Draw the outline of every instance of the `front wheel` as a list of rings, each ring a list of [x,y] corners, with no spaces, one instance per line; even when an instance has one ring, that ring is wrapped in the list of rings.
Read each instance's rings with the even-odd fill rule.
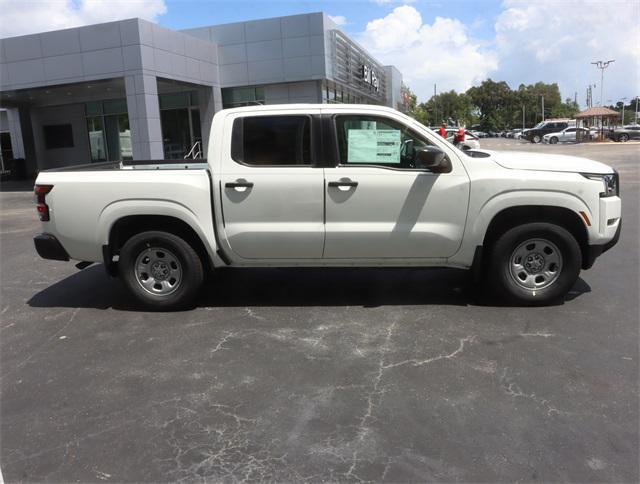
[[[203,269],[202,262],[192,246],[180,237],[166,232],[156,231],[141,232],[130,238],[121,249],[118,265],[120,277],[131,293],[142,303],[151,309],[169,310],[183,308],[193,301],[203,281]]]
[[[528,223],[509,229],[498,238],[492,250],[489,265],[491,284],[496,296],[505,298],[508,302],[529,305],[542,305],[550,303],[566,295],[576,281],[580,272],[582,256],[580,246],[571,233],[559,226],[547,223]]]
[[[532,142],[538,144],[536,143],[540,143],[541,139],[542,138],[538,135],[534,135],[532,139]]]
[[[622,134],[618,136],[618,141],[623,142],[627,142],[629,140],[629,136],[626,134]]]
[[[550,141],[549,139],[550,144],[557,144],[558,142],[558,138],[556,137],[552,137],[551,139],[550,137]]]

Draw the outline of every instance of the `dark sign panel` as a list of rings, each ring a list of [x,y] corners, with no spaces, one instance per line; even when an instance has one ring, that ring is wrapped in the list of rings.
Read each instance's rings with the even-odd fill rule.
[[[331,30],[333,66],[333,79],[351,88],[362,95],[377,102],[384,103],[386,99],[386,92],[387,88],[384,67],[371,57],[359,46],[339,30]]]
[[[362,66],[362,73],[363,79],[365,83],[370,85],[376,93],[379,91],[379,84],[378,77],[375,70],[370,66],[366,64]]]

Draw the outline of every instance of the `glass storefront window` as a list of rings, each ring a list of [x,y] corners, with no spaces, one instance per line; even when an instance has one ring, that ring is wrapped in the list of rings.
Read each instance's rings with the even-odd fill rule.
[[[91,161],[105,161],[107,158],[106,145],[103,124],[103,116],[87,117],[87,124],[91,155]]]
[[[159,101],[160,109],[173,109],[187,107],[189,106],[189,93],[185,92],[179,93],[165,94],[159,95]]]
[[[198,108],[198,96],[196,91],[184,92],[163,94],[159,96],[161,121],[164,155],[166,159],[181,159],[188,154],[197,142],[202,142],[200,119],[200,112]]]
[[[127,113],[127,104],[125,99],[117,99],[119,100],[103,101],[103,108],[104,114],[114,114]]]
[[[133,160],[132,146],[131,133],[129,123],[128,114],[122,114],[118,116],[119,147],[120,155],[122,160]]]
[[[103,111],[102,102],[98,101],[99,102],[90,102],[86,104],[86,114],[89,115],[98,115],[103,113]]]
[[[245,106],[249,105],[264,104],[265,100],[264,87],[256,86],[251,86],[249,87],[228,88],[222,89],[223,107],[227,108]]]
[[[116,161],[132,159],[133,155],[132,148],[131,135],[127,110],[127,104],[125,99],[118,99],[85,103],[85,107],[91,157],[92,161]]]

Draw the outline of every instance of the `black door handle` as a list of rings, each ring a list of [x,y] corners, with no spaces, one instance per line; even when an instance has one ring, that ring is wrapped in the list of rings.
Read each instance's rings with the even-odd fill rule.
[[[358,186],[358,182],[356,181],[330,181],[328,184],[329,187],[356,187]]]
[[[225,185],[226,188],[251,188],[255,185],[254,184],[253,182],[226,182]]]

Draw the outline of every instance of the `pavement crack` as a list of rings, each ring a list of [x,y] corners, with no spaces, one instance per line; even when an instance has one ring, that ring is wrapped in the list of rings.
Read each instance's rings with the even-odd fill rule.
[[[465,345],[468,343],[473,343],[476,339],[475,335],[471,335],[460,339],[458,347],[453,352],[446,354],[442,354],[437,356],[424,359],[410,359],[390,364],[384,366],[384,369],[394,368],[405,365],[422,366],[438,361],[442,360],[455,358],[464,351]]]
[[[500,378],[500,383],[501,387],[506,394],[514,399],[519,398],[523,398],[531,401],[546,410],[546,414],[549,415],[555,414],[570,415],[570,413],[559,409],[553,405],[549,399],[542,398],[534,393],[525,393],[518,384],[514,381],[512,377],[508,376],[508,369],[505,368]]]
[[[537,332],[523,332],[519,334],[519,336],[526,337],[541,337],[546,338],[553,337],[556,335],[553,333],[541,331]]]

